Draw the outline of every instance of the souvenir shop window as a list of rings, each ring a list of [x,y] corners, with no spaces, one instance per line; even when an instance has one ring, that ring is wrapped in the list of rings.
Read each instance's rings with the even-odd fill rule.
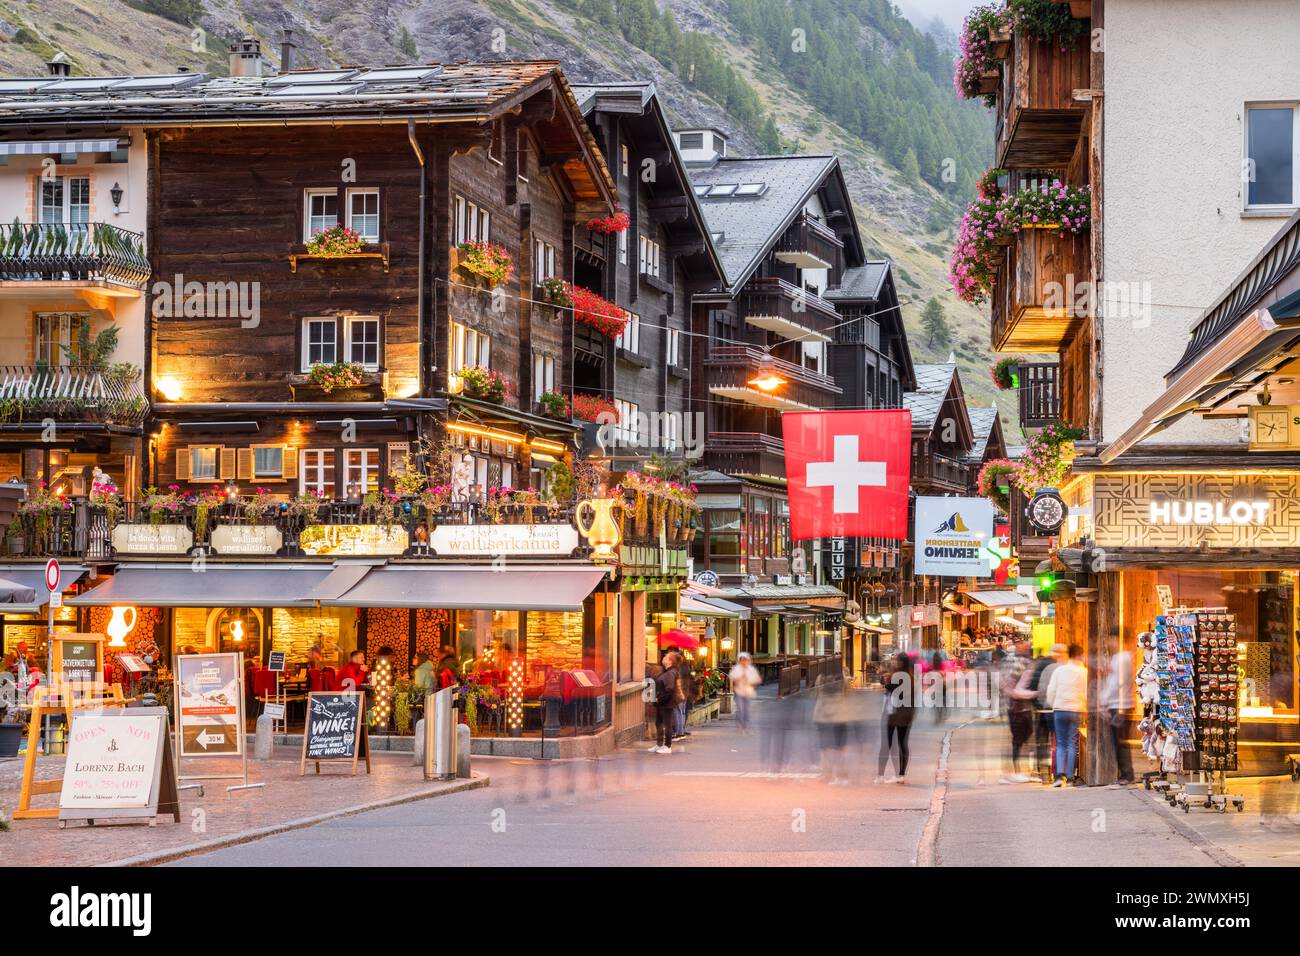
[[[1174,606],[1191,610],[1202,608],[1225,617],[1236,638],[1239,706],[1243,720],[1296,716],[1300,699],[1297,684],[1297,573],[1290,571],[1216,571],[1160,572],[1156,578],[1159,588],[1166,588]]]

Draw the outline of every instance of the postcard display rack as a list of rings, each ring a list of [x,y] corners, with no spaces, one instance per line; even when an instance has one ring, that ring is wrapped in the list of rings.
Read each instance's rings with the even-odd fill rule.
[[[1240,812],[1245,808],[1243,796],[1226,793],[1226,771],[1237,769],[1238,719],[1238,656],[1235,617],[1225,608],[1176,608],[1157,618],[1155,633],[1159,676],[1158,718],[1167,735],[1172,735],[1181,754],[1181,786],[1168,791],[1169,802],[1189,812],[1193,804],[1224,812],[1230,803]]]

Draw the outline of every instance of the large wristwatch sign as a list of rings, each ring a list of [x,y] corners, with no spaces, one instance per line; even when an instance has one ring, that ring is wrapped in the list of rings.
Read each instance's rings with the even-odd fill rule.
[[[1091,489],[1092,536],[1099,547],[1178,548],[1211,547],[1237,548],[1300,547],[1300,476],[1245,474],[1139,475],[1115,474],[1095,476]]]

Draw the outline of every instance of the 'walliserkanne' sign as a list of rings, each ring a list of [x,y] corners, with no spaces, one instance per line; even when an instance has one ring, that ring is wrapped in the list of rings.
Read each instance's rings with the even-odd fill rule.
[[[358,757],[364,754],[368,774],[370,770],[364,715],[365,693],[357,691],[311,692],[308,696],[300,775],[304,774],[307,761],[314,761],[319,775],[321,762],[349,761],[355,774]]]

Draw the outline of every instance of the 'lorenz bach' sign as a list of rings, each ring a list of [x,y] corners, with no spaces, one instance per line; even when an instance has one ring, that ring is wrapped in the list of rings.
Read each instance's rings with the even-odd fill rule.
[[[1300,477],[1285,475],[1222,475],[1099,475],[1092,481],[1091,534],[1099,547],[1182,548],[1207,547],[1300,547]]]

